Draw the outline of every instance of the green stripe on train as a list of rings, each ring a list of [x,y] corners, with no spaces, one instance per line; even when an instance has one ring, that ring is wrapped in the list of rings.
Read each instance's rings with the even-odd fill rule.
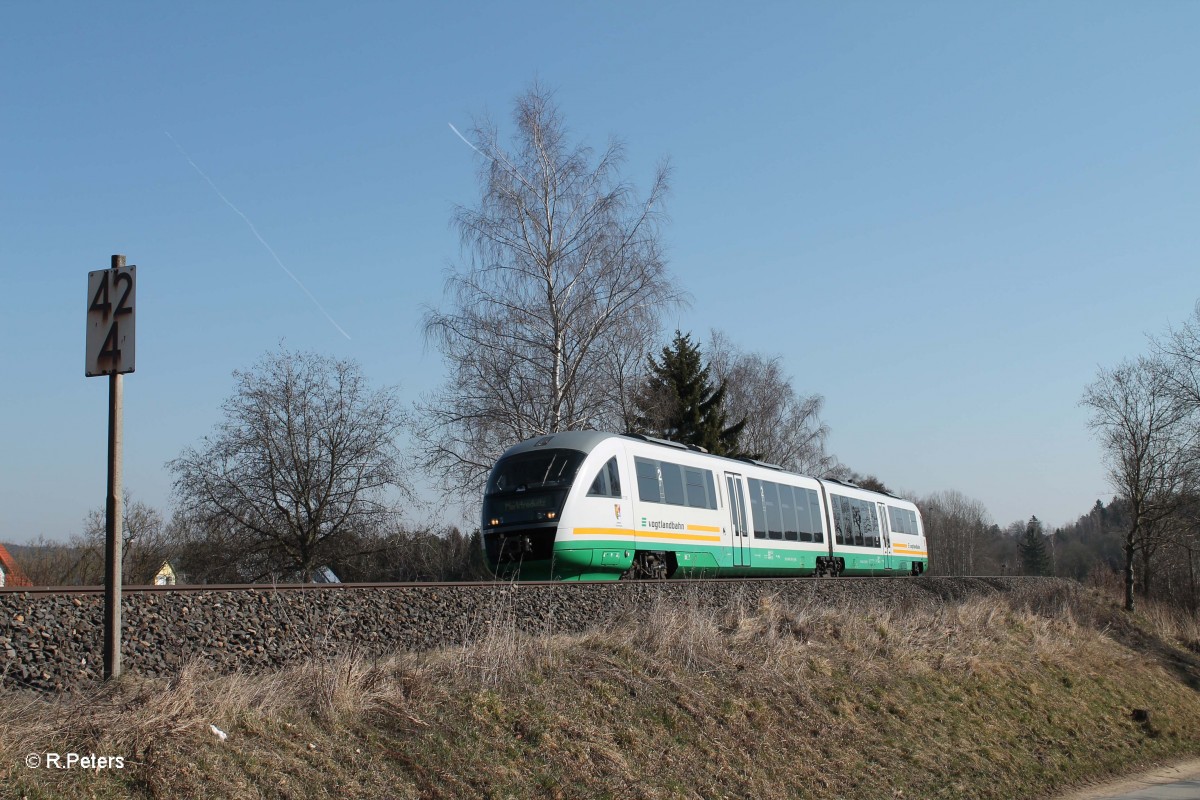
[[[745,548],[740,560],[750,563],[735,563],[734,549],[727,545],[674,544],[642,539],[636,542],[629,540],[591,540],[585,541],[558,541],[554,547],[554,577],[582,579],[612,579],[629,568],[637,549],[674,552],[681,576],[729,575],[733,576],[810,574],[816,570],[816,558],[827,554],[825,550],[799,550],[760,544]],[[927,564],[927,560],[903,556],[838,552],[837,556],[845,560],[845,575],[879,576],[911,573],[913,563]],[[543,568],[549,578],[549,564]]]

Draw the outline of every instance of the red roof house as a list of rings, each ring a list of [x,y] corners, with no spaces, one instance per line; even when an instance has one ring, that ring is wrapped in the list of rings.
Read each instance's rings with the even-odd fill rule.
[[[32,583],[16,563],[6,548],[0,543],[0,586],[31,586]]]

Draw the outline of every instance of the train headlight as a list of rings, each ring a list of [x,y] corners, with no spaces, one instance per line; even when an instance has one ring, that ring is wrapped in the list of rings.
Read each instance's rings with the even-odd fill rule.
[[[550,511],[552,512],[547,512],[546,517],[548,519],[555,519],[556,517],[556,512]]]
[[[500,524],[500,520],[495,518],[489,520],[491,527],[495,527],[499,525]]]

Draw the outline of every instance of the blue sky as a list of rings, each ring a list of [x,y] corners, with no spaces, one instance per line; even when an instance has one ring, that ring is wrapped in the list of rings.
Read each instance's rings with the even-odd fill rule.
[[[83,377],[86,275],[120,252],[138,266],[138,371],[126,379],[125,483],[139,499],[168,508],[171,477],[163,465],[212,429],[233,378],[278,343],[358,360],[374,383],[398,385],[407,402],[440,383],[444,365],[422,342],[421,308],[440,302],[444,269],[460,257],[450,209],[478,198],[475,154],[452,133],[486,113],[506,127],[512,99],[536,78],[554,90],[571,131],[599,149],[614,135],[627,145],[626,177],[644,190],[659,159],[669,156],[674,172],[666,239],[672,270],[695,301],[665,324],[704,335],[716,326],[743,348],[781,356],[798,390],[825,395],[831,450],[853,468],[915,493],[954,489],[983,501],[1000,525],[1036,514],[1052,526],[1068,522],[1110,492],[1078,398],[1099,367],[1145,351],[1145,336],[1188,318],[1198,297],[1200,182],[1200,5],[1192,3],[613,3],[574,4],[192,4],[5,4],[0,10],[0,244],[5,260],[0,446],[0,540],[68,537],[104,498],[106,380]],[[340,334],[180,152],[172,138],[255,228],[351,338]]]

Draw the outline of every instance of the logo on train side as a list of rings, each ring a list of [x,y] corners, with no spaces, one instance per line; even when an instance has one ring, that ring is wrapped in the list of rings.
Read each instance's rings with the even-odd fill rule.
[[[619,522],[621,521],[621,508],[620,504],[614,504],[614,509],[616,521]]]
[[[647,527],[653,530],[684,531],[687,527],[685,524],[673,521],[656,520],[648,521],[646,517],[642,517],[642,527]]]

